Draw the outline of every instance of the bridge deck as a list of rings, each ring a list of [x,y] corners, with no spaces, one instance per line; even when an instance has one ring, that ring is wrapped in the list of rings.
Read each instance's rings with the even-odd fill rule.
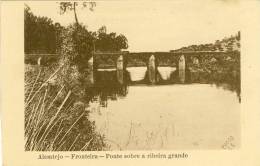
[[[238,53],[235,51],[230,52],[224,51],[186,51],[184,52],[114,52],[116,53],[110,52],[97,52],[92,54],[95,55],[114,55],[116,56],[121,55],[125,55],[129,56],[134,55],[172,55],[170,56],[178,55],[182,55],[182,54],[186,55],[203,54],[221,54],[219,55],[234,53]]]

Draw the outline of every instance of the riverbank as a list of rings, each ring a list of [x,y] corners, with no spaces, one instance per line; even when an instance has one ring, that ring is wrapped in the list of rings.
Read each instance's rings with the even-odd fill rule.
[[[53,65],[54,66],[43,67],[30,65],[26,65],[25,70],[25,137],[26,143],[25,147],[26,151],[87,151],[92,150],[90,151],[104,150],[106,145],[103,141],[104,137],[95,131],[95,123],[88,120],[89,111],[86,103],[79,101],[70,89],[61,84],[58,80],[60,69]]]

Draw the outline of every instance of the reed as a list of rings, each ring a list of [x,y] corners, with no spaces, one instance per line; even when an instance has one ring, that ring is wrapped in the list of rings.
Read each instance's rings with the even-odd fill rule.
[[[33,72],[34,77],[27,76],[25,83],[25,124],[24,128],[25,134],[25,151],[54,151],[89,150],[101,150],[103,144],[100,136],[95,133],[91,122],[87,121],[86,129],[93,129],[91,130],[84,130],[84,132],[80,132],[79,128],[80,122],[87,119],[88,113],[79,109],[73,105],[76,101],[71,90],[67,90],[66,85],[60,85],[58,80],[56,81],[55,86],[51,85],[61,69],[61,67],[51,72],[52,74],[47,75],[43,68],[38,66],[38,69]],[[70,113],[76,114],[73,117]]]

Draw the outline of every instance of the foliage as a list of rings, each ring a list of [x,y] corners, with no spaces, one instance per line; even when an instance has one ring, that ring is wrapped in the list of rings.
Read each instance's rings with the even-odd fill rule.
[[[106,51],[113,52],[128,48],[128,42],[126,37],[121,34],[117,35],[115,32],[107,33],[107,30],[105,26],[103,26],[96,32],[89,31],[83,24],[75,23],[70,25],[66,27],[62,27],[58,22],[54,24],[52,20],[46,17],[40,17],[36,16],[31,12],[28,6],[25,9],[25,53],[29,54],[34,53],[55,53],[63,56],[63,60],[64,60],[71,65],[76,65],[80,72],[85,70],[87,62],[92,55],[93,51]],[[74,10],[73,7],[74,4],[82,3],[83,7],[89,3],[81,2],[60,2],[60,8],[63,13],[69,10]],[[66,61],[64,58],[66,56]],[[92,7],[95,5],[91,5]]]
[[[94,51],[107,51],[112,52],[119,51],[124,48],[127,48],[128,46],[126,37],[123,35],[118,35],[115,33],[106,33],[106,27],[104,26],[100,29],[99,29],[98,33],[94,32],[88,31],[84,25],[81,24],[77,25],[76,23],[71,25],[64,29],[61,36],[62,43],[61,44],[60,55],[62,55],[61,64],[68,64],[69,66],[73,65],[77,66],[78,71],[81,73],[87,73],[87,65],[88,61],[92,56]]]
[[[191,51],[230,51],[240,51],[240,32],[234,36],[232,36],[228,38],[227,37],[221,40],[216,40],[215,43],[204,44],[196,45],[192,45],[175,50],[172,50],[172,52]]]
[[[63,14],[69,11],[74,11],[74,15],[76,24],[80,24],[79,23],[76,10],[77,8],[77,6],[81,5],[83,9],[84,8],[88,8],[90,11],[94,11],[93,10],[96,5],[96,3],[91,1],[84,1],[82,2],[60,2],[60,13]]]
[[[229,52],[229,53],[218,58],[215,57],[210,55],[205,55],[203,59],[204,60],[201,60],[199,64],[189,63],[188,73],[188,77],[189,83],[213,83],[218,85],[219,84],[226,84],[229,86],[229,90],[236,91],[237,94],[240,99],[240,86],[241,82],[240,65],[240,53],[235,51],[233,52]]]
[[[80,71],[82,70],[87,63],[87,62],[92,55],[93,47],[93,42],[94,40],[93,33],[88,31],[84,26],[80,24],[80,25],[73,24],[71,25],[70,25],[63,31],[61,36],[62,40],[60,52],[60,53],[65,59],[62,60],[68,59],[66,61],[72,65],[76,65],[78,66]]]
[[[40,17],[36,16],[33,14],[28,6],[27,5],[24,11],[24,40],[25,45],[24,50],[25,48],[25,53],[55,53],[56,51],[59,47],[59,43],[58,36],[59,36],[62,29],[62,27],[59,23],[55,23],[54,25],[53,21],[49,18],[45,17]]]
[[[122,49],[127,49],[128,47],[128,43],[127,38],[123,35],[122,34],[118,35],[117,34],[113,32],[111,33],[107,33],[107,28],[104,26],[103,26],[98,30],[97,35],[95,45],[97,51],[103,51],[101,52],[108,51],[120,51]]]

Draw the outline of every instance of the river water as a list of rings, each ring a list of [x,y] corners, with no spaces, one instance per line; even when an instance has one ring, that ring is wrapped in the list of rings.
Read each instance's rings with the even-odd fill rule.
[[[105,140],[109,150],[150,150],[185,149],[220,149],[227,144],[232,144],[232,148],[239,148],[240,144],[240,104],[236,93],[225,88],[225,86],[216,86],[212,84],[202,84],[197,83],[193,84],[179,84],[157,85],[133,84],[129,86],[100,88],[96,90],[97,94],[94,100],[89,103],[89,108],[90,112],[89,116],[90,120],[95,122],[97,132],[105,136]],[[138,81],[143,79],[147,68],[127,68],[132,81]],[[169,67],[163,67],[158,69],[163,79],[169,79],[172,72],[177,69]]]

